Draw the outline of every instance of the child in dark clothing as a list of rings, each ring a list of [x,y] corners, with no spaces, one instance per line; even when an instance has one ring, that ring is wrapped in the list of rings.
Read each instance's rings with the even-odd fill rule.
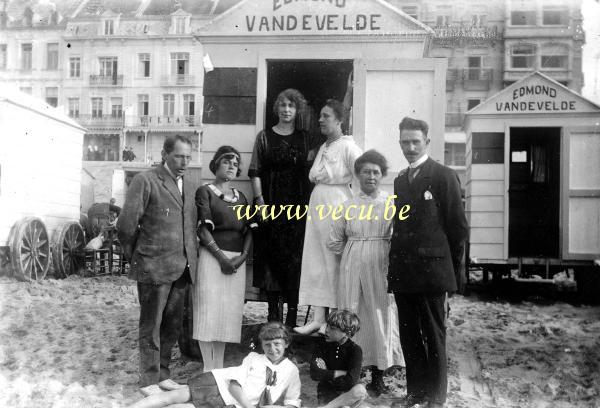
[[[368,394],[364,385],[358,383],[360,376],[362,364],[362,349],[350,339],[360,329],[360,322],[357,314],[344,310],[338,310],[329,315],[325,329],[324,338],[317,344],[310,363],[310,378],[319,382],[317,388],[318,403],[325,408],[335,408],[347,406],[357,407]]]

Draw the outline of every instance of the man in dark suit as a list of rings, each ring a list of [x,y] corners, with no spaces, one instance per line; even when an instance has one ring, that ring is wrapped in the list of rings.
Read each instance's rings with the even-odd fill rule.
[[[170,379],[169,364],[171,360],[171,350],[178,338],[182,323],[185,290],[197,267],[197,242],[196,233],[197,213],[195,205],[195,185],[184,175],[191,158],[191,142],[188,138],[177,135],[165,139],[162,153],[163,163],[155,168],[138,174],[133,179],[128,189],[125,203],[117,223],[118,235],[126,257],[130,262],[129,277],[137,281],[138,295],[140,306],[139,335],[140,363],[140,391],[146,395],[159,392],[163,389],[173,389],[179,386]]]
[[[389,291],[394,293],[398,309],[401,344],[406,364],[407,397],[403,405],[410,406],[427,402],[429,407],[440,407],[445,404],[447,389],[446,331],[447,294],[457,290],[456,278],[464,245],[468,235],[468,227],[461,199],[460,183],[457,174],[451,169],[429,158],[426,152],[430,141],[427,122],[405,117],[400,124],[400,146],[409,164],[408,168],[402,171],[394,181],[396,214],[405,205],[411,206],[406,220],[395,219],[391,243],[388,276]]]

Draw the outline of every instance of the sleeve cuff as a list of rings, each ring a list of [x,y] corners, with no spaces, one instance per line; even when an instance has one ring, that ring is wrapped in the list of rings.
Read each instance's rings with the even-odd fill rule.
[[[259,227],[257,226],[259,225],[255,222],[254,222],[250,224],[249,223],[249,228],[252,229]]]
[[[198,223],[197,228],[201,226],[202,225],[206,225],[209,230],[212,231],[215,229],[215,226],[212,220],[206,219],[208,220],[199,220]]]

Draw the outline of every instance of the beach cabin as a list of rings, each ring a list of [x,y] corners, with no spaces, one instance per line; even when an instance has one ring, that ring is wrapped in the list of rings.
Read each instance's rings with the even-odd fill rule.
[[[1,88],[0,93],[0,127],[2,134],[0,141],[0,227],[0,247],[2,262],[0,268],[4,274],[10,271],[18,277],[26,279],[43,279],[50,266],[52,251],[56,269],[60,272],[76,267],[73,255],[84,243],[83,231],[79,224],[82,163],[81,154],[85,129],[59,110],[31,96],[9,88]]]
[[[544,278],[551,278],[553,271],[569,268],[582,278],[600,255],[600,107],[545,75],[535,72],[501,91],[466,114],[466,211],[471,230],[469,254],[471,265],[483,267],[485,280],[488,270],[499,276],[517,267],[521,276],[526,268],[538,270]]]
[[[392,167],[382,186],[392,193],[394,176],[407,165],[398,143],[398,124],[405,115],[425,120],[430,124],[431,156],[443,162],[444,141],[445,87],[447,61],[427,56],[433,30],[382,0],[291,1],[287,0],[259,1],[244,0],[197,30],[196,38],[202,46],[204,64],[203,111],[202,163],[208,164],[219,145],[231,144],[242,152],[243,175],[236,185],[251,199],[252,191],[246,173],[256,135],[259,131],[276,123],[272,107],[277,94],[287,88],[295,88],[302,92],[309,103],[313,122],[317,120],[320,109],[328,98],[349,101],[351,112],[347,133],[351,133],[360,147],[366,149],[374,148],[385,154]],[[201,170],[204,182],[214,178],[205,164]],[[249,285],[247,295],[249,299],[253,289]]]

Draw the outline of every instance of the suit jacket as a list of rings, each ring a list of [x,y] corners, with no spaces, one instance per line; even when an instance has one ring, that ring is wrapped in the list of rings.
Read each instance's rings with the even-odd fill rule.
[[[403,170],[394,181],[396,215],[406,203],[411,207],[406,220],[400,220],[395,216],[390,249],[390,259],[388,273],[388,287],[390,291],[402,293],[429,293],[452,292],[457,290],[456,277],[468,232],[468,227],[461,199],[460,183],[457,174],[451,169],[429,158],[423,164],[419,173],[411,184],[408,179],[408,169]]]
[[[128,189],[124,206],[117,222],[118,237],[123,247],[126,257],[131,263],[129,277],[143,283],[163,284],[177,280],[189,264],[192,280],[196,271],[198,246],[196,235],[197,213],[195,203],[195,193],[196,187],[184,174],[183,191],[183,198],[179,190],[176,182],[164,166],[160,166],[138,174],[133,179]]]

